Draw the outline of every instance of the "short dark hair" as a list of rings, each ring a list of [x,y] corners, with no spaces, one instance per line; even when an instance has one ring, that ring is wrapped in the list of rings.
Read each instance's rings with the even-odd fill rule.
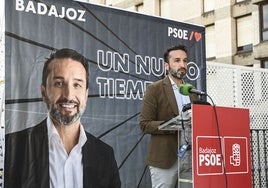
[[[51,70],[48,69],[49,64],[53,61],[52,60],[56,59],[71,58],[71,59],[79,62],[82,64],[86,71],[86,88],[88,88],[89,78],[88,62],[86,58],[82,55],[80,54],[76,51],[72,49],[64,48],[53,52],[50,56],[46,61],[43,68],[42,81],[42,85],[45,86],[46,86],[46,82],[48,75],[49,74]]]
[[[177,50],[181,50],[185,52],[187,55],[187,47],[183,45],[176,45],[178,46],[174,46],[167,49],[164,53],[164,62],[167,62],[168,64],[169,60],[169,53],[172,51]]]

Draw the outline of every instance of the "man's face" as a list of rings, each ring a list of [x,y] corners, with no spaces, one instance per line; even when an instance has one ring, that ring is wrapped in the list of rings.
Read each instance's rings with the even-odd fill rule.
[[[55,59],[50,63],[48,68],[50,71],[47,78],[46,82],[46,86],[41,85],[41,89],[43,100],[47,105],[49,112],[51,118],[57,122],[62,125],[69,125],[79,120],[83,113],[85,109],[88,95],[88,90],[86,87],[86,70],[80,62],[67,58],[63,59]]]
[[[182,50],[172,50],[174,51],[170,51],[169,56],[169,62],[167,62],[165,63],[166,69],[167,70],[169,71],[169,74],[178,73],[182,76],[185,76],[187,72],[187,61],[188,63],[187,54]]]

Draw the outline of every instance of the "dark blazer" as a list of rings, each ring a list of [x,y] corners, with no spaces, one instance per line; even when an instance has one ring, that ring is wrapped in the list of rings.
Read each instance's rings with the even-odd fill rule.
[[[158,130],[159,125],[163,122],[170,119],[175,116],[179,115],[179,113],[174,92],[169,78],[168,76],[163,79],[148,85],[143,100],[140,119],[140,126],[143,132],[147,134],[151,134],[151,137],[147,153],[146,162],[148,165],[157,167],[162,168],[170,168],[174,164],[177,159],[178,147],[178,138],[177,131],[168,131]]]
[[[46,119],[34,127],[6,135],[5,142],[6,149],[5,151],[4,184],[6,188],[49,188],[49,155]],[[119,188],[121,185],[119,174],[112,147],[106,144],[92,135],[86,132],[87,140],[82,149],[83,177],[83,188]]]

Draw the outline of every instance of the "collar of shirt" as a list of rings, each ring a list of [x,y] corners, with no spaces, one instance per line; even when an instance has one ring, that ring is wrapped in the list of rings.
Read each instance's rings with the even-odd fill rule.
[[[48,138],[49,142],[52,142],[52,137],[56,138],[60,140],[60,137],[51,119],[49,115],[47,117],[47,122]],[[77,145],[80,149],[84,145],[87,140],[86,134],[84,129],[81,123],[80,126],[80,131],[79,140]]]
[[[68,155],[65,149],[58,133],[49,115],[47,119],[47,124],[49,144],[49,169],[50,183],[50,187],[55,187],[74,188],[72,187],[83,188],[83,174],[82,153],[82,147],[87,140],[86,134],[82,125],[80,125],[80,132],[78,144],[74,147]]]
[[[172,77],[169,77],[173,90],[176,100],[178,108],[178,111],[181,112],[183,108],[183,106],[189,103],[190,103],[190,100],[189,96],[185,96],[183,95],[179,92],[179,88],[177,84],[170,78]]]
[[[175,90],[176,89],[177,91],[178,87],[177,84],[173,81],[171,77],[169,76],[170,81],[173,89]]]

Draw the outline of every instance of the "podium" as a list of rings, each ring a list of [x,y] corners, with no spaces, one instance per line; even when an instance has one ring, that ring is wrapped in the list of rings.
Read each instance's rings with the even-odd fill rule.
[[[187,113],[188,118],[181,116],[170,122],[159,126],[159,129],[164,130],[168,130],[172,128],[178,130],[178,137],[181,137],[182,130],[189,126],[191,129],[191,145],[192,167],[192,181],[188,180],[186,187],[201,188],[227,188],[235,188],[239,187],[248,188],[252,187],[250,144],[249,112],[249,110],[242,108],[220,107],[196,104],[192,104],[191,111]],[[180,186],[185,180],[178,176],[179,181],[178,188],[183,188],[186,186]],[[178,158],[179,165],[182,158]],[[183,144],[179,142],[178,148]],[[191,115],[191,119],[189,122],[189,115]],[[176,121],[177,122],[177,126],[174,125]],[[187,120],[184,123],[183,120]],[[193,183],[190,186],[189,183]]]

